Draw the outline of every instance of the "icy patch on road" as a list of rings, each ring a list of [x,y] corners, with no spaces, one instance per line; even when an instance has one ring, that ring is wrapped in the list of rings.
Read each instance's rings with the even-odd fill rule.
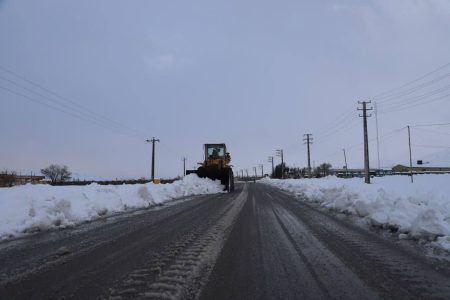
[[[91,220],[114,213],[126,210],[153,206],[175,198],[186,196],[217,193],[222,192],[223,186],[217,181],[201,178],[194,174],[190,174],[180,180],[170,184],[156,184],[150,183],[146,184],[107,186],[93,184],[86,186],[67,186],[27,185],[0,189],[0,239],[19,235],[24,233],[41,231],[58,227],[72,226],[81,222]]]
[[[365,184],[361,178],[344,179],[332,176],[319,179],[290,179],[286,180],[264,179],[259,182],[271,185],[295,194],[304,201],[317,202],[322,206],[340,212],[354,214],[366,219],[374,226],[380,226],[396,230],[398,230],[400,238],[410,238],[428,240],[441,247],[450,251],[450,174],[443,175],[419,175],[414,177],[414,183],[410,184],[410,178],[406,176],[390,176],[373,178],[370,185]]]

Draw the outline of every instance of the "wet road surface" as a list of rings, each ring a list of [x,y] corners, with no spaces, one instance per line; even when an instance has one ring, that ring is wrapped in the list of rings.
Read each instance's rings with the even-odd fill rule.
[[[244,299],[450,299],[450,273],[448,269],[438,267],[412,248],[404,247],[385,237],[298,199],[286,193],[260,183],[238,184],[235,193],[191,197],[158,208],[138,211],[84,224],[74,228],[44,233],[0,243],[0,299]]]

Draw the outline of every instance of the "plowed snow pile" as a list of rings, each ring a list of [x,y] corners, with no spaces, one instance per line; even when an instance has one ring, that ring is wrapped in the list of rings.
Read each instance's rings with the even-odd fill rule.
[[[207,179],[199,178],[194,173],[182,179],[171,184],[162,184],[156,185],[152,183],[146,184],[107,186],[93,184],[86,186],[67,186],[27,185],[0,189],[0,239],[19,235],[27,232],[74,225],[81,222],[98,218],[116,212],[124,211],[128,209],[149,207],[176,198],[193,195],[219,193],[224,189],[219,181],[214,181]]]
[[[332,176],[319,179],[290,179],[286,180],[264,179],[259,182],[272,185],[295,194],[304,201],[318,202],[323,206],[336,211],[354,214],[367,219],[372,225],[398,229],[399,237],[430,240],[442,247],[450,250],[450,174],[443,175],[419,175],[414,177],[413,185],[408,176],[390,176],[373,178],[370,185],[364,183],[363,179],[359,178],[345,179]]]

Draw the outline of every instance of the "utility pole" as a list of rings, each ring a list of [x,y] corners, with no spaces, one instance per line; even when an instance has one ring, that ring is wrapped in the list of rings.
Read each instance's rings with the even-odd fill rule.
[[[345,170],[345,175],[347,178],[348,168],[347,162],[345,149],[343,149],[344,156],[345,168],[346,172]]]
[[[378,121],[378,115],[377,104],[378,103],[374,102],[374,106],[375,110],[374,109],[375,115],[376,127],[376,131],[377,149],[377,154],[378,170],[380,170],[381,169],[380,160],[379,140],[379,136]]]
[[[255,175],[255,181],[257,177],[257,167],[253,167]]]
[[[308,169],[308,177],[311,178],[311,171],[310,154],[310,143],[311,145],[313,140],[312,138],[312,134],[304,134],[304,138],[303,140],[306,145],[307,143],[307,151]]]
[[[373,109],[371,108],[367,108],[367,104],[371,104],[371,101],[358,101],[358,104],[362,104],[362,108],[357,108],[357,110],[362,111],[364,115],[360,115],[358,116],[363,118],[364,143],[364,157],[365,179],[365,183],[370,184],[370,176],[369,155],[368,139],[367,122],[367,117],[371,117],[371,115],[367,115],[367,111],[369,111]]]
[[[276,151],[276,155],[280,157],[281,157],[281,179],[284,179],[284,163],[283,150],[281,149],[277,150]]]
[[[187,158],[185,157],[182,158],[183,164],[183,178],[186,174],[186,162]]]
[[[412,162],[412,157],[411,144],[410,131],[410,127],[409,125],[407,126],[408,132],[409,148],[410,167],[410,173],[411,179],[411,183],[413,183],[413,179]]]
[[[150,140],[146,140],[146,142],[151,142],[152,144],[152,161],[151,176],[151,180],[153,183],[155,176],[154,178],[155,170],[155,142],[160,142],[160,140],[159,139],[155,139],[155,137],[154,137]]]
[[[244,170],[246,171],[246,176],[248,181],[249,176],[248,171],[248,170],[249,169]]]
[[[264,168],[263,164],[260,164],[259,167],[261,170],[261,178],[265,177],[264,176]]]
[[[244,174],[242,168],[241,171],[241,179],[244,179]]]
[[[271,177],[273,176],[274,172],[274,158],[273,156],[269,156],[268,161],[269,162],[271,163],[272,167],[272,172]]]

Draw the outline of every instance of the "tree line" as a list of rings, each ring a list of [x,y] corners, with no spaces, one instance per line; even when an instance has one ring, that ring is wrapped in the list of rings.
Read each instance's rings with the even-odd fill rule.
[[[64,165],[52,164],[46,168],[40,170],[43,175],[53,183],[64,182],[71,180],[71,173],[68,167]],[[21,182],[24,177],[28,177],[27,180],[31,178],[36,176],[19,175],[14,171],[4,170],[0,172],[0,186],[7,187],[11,187]]]
[[[295,179],[308,177],[308,168],[302,168],[290,167],[284,163],[276,165],[272,174],[270,178],[275,178],[282,179],[282,171],[284,168],[284,178],[293,178]],[[311,169],[311,177],[316,178],[324,177],[330,175],[331,175],[331,171],[332,165],[328,163],[323,163]]]

